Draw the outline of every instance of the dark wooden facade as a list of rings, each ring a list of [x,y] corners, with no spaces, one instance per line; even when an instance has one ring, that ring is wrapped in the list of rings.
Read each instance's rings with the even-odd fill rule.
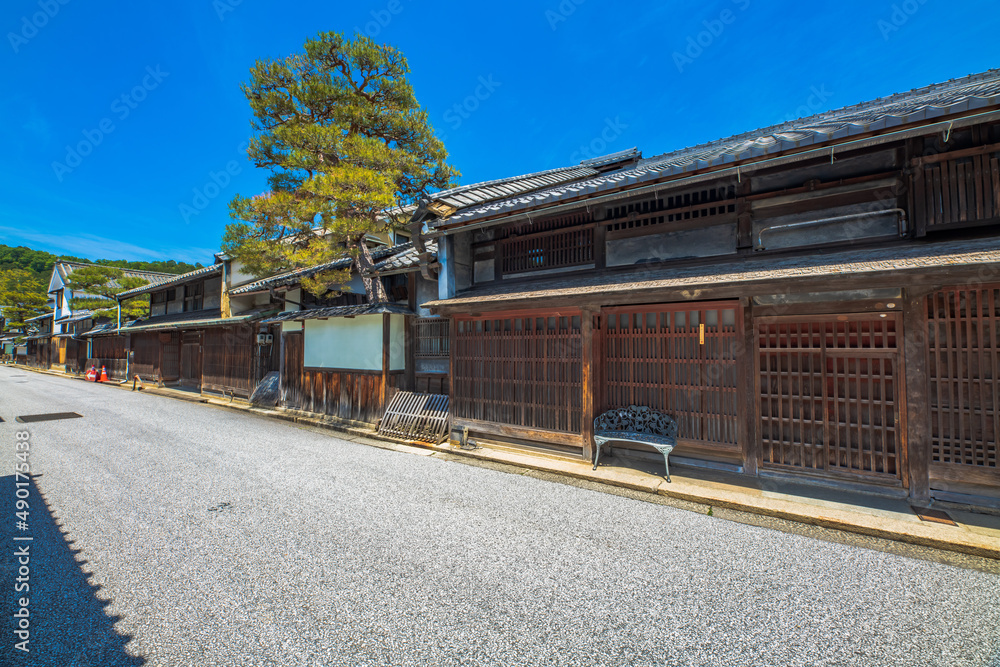
[[[99,371],[102,367],[106,369],[109,377],[119,381],[128,379],[128,338],[123,335],[111,335],[109,336],[94,336],[90,346],[91,354],[85,363],[85,372],[93,366]]]
[[[850,250],[892,253],[894,248],[932,248],[935,243],[1000,248],[1000,124],[981,124],[932,135],[838,153],[838,158],[756,169],[700,186],[675,186],[601,205],[580,201],[578,210],[467,231],[458,228],[445,235],[458,261],[444,269],[458,289],[457,299],[431,304],[453,320],[451,404],[455,440],[466,427],[481,440],[559,448],[590,457],[592,417],[611,407],[645,405],[672,413],[680,427],[678,457],[751,474],[845,484],[912,496],[1000,506],[1000,264],[993,258],[978,266],[947,263],[925,271],[910,269],[906,260],[873,276],[836,271],[801,279],[781,277],[777,269],[796,260]],[[651,277],[710,274],[720,262],[736,267],[747,261],[746,274],[682,287],[651,287]],[[606,295],[600,287],[621,282],[635,288]],[[460,261],[474,267],[462,275]]]

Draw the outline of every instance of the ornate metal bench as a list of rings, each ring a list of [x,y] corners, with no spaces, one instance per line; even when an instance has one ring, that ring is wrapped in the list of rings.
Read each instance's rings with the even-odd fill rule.
[[[644,406],[630,406],[626,409],[612,409],[598,416],[594,421],[594,440],[596,445],[593,470],[596,470],[601,454],[602,447],[609,441],[623,441],[640,443],[652,446],[663,455],[666,468],[666,481],[670,482],[668,455],[676,445],[678,426],[675,420],[669,415]],[[606,452],[611,453],[610,446]]]

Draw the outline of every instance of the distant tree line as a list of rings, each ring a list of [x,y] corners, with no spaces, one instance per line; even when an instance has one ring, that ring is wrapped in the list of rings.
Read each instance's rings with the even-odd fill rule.
[[[74,303],[74,308],[95,309],[97,316],[109,316],[114,294],[147,283],[143,279],[123,277],[117,269],[126,269],[176,274],[186,273],[202,267],[202,263],[192,264],[171,260],[163,261],[92,260],[68,255],[56,255],[22,246],[16,247],[0,245],[0,308],[4,330],[19,330],[25,327],[25,319],[45,312],[48,297],[46,292],[54,263],[60,260],[94,264],[101,268],[78,269],[72,276],[73,288],[85,290],[91,301]],[[127,311],[126,316],[137,316],[146,314]],[[134,306],[141,309],[140,298]]]
[[[24,246],[15,247],[0,245],[0,270],[18,269],[25,270],[45,278],[46,282],[54,264],[58,260],[69,261],[128,269],[177,274],[182,274],[203,267],[202,263],[190,264],[173,260],[159,261],[137,261],[101,259],[93,260],[67,255],[56,255],[43,251],[34,250]]]

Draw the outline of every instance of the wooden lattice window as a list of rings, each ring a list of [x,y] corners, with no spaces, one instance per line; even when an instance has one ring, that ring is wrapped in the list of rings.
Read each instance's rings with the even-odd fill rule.
[[[550,231],[504,239],[500,242],[501,272],[506,275],[590,264],[594,263],[594,229],[592,224],[585,227]]]
[[[994,220],[1000,217],[1000,167],[997,146],[926,157],[916,159],[910,191],[912,216],[917,227],[931,231],[938,228],[964,226]]]
[[[558,315],[538,314],[499,314],[486,317],[456,319],[452,410],[455,417],[509,425],[571,433],[582,433],[582,391],[581,316],[562,313]]]
[[[205,282],[199,282],[184,286],[184,312],[191,312],[203,309],[204,292]]]
[[[856,475],[900,477],[898,357],[899,321],[896,314],[835,315],[769,318],[757,320],[760,387],[760,434],[764,464],[768,465]]]
[[[604,364],[602,382],[604,392],[602,409],[640,405],[667,412],[678,422],[680,438],[734,447],[738,446],[737,354],[740,336],[737,326],[742,317],[738,304],[729,302],[707,304],[605,309],[603,313]]]
[[[928,332],[928,371],[930,386],[931,434],[931,459],[933,463],[955,464],[993,469],[998,469],[998,450],[997,437],[1000,432],[1000,396],[997,388],[1000,369],[1000,285],[980,288],[963,287],[938,291],[927,298]]]
[[[606,224],[609,233],[647,227],[658,226],[690,220],[702,221],[706,225],[715,224],[734,217],[736,213],[735,188],[731,186],[724,186],[691,191],[644,201],[616,206],[609,209]]]
[[[418,318],[415,323],[415,356],[419,358],[449,358],[450,341],[450,320],[446,318]]]

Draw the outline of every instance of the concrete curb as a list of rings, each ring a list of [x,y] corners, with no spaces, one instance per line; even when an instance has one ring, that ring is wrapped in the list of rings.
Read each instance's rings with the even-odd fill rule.
[[[561,460],[541,454],[513,452],[483,448],[464,450],[447,445],[433,445],[400,440],[380,435],[374,430],[277,409],[259,409],[249,405],[204,396],[196,397],[165,389],[152,388],[144,390],[148,394],[199,403],[344,434],[351,441],[401,452],[427,455],[447,460],[474,459],[519,469],[527,469],[638,492],[658,495],[702,506],[722,508],[887,540],[996,560],[1000,560],[1000,541],[968,532],[942,536],[941,530],[961,530],[950,526],[895,521],[866,514],[796,502],[790,499],[755,497],[734,487],[682,490],[682,485],[667,484],[662,478],[635,470],[606,468],[591,472],[589,465],[581,461]],[[72,379],[85,379],[63,373],[20,366],[15,366],[38,373]],[[108,383],[104,385],[131,390],[131,384]]]

